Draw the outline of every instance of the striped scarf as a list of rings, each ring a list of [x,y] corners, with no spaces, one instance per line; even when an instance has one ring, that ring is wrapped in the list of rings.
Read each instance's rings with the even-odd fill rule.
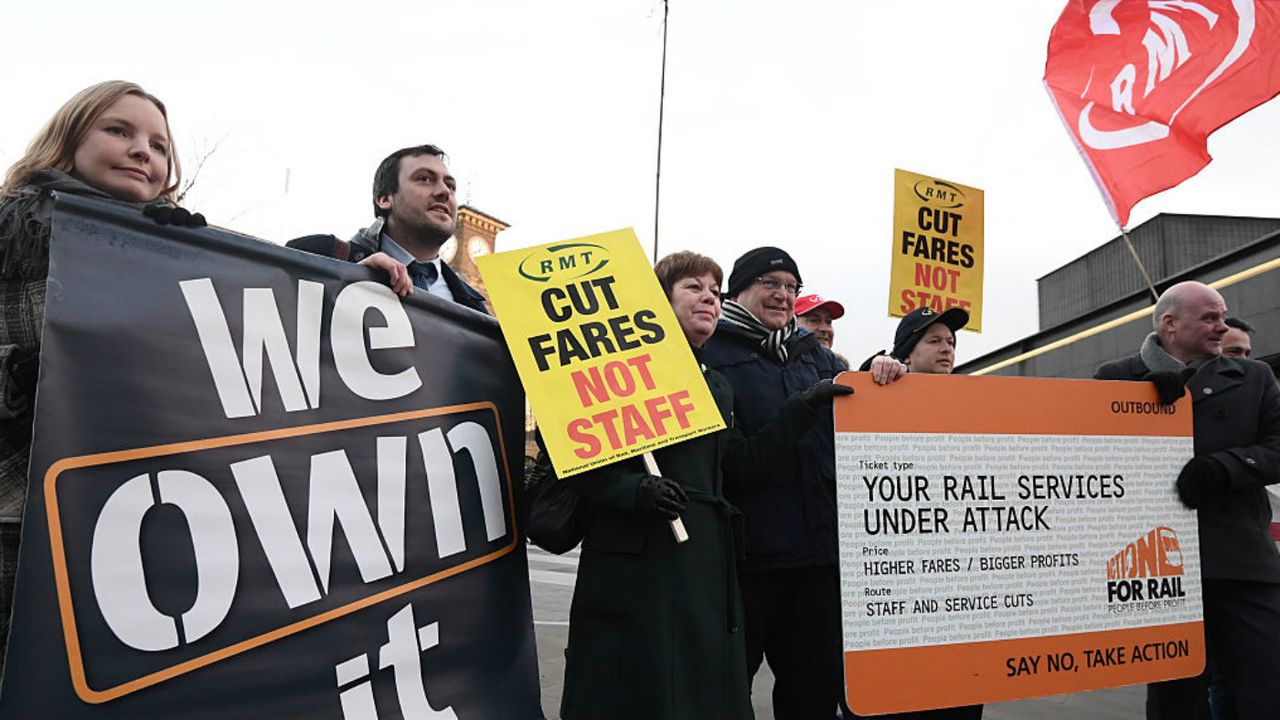
[[[794,316],[782,328],[771,330],[762,324],[760,320],[744,307],[735,301],[727,300],[722,303],[721,320],[745,332],[751,337],[759,339],[761,349],[784,365],[788,358],[787,340],[797,331],[797,322]]]

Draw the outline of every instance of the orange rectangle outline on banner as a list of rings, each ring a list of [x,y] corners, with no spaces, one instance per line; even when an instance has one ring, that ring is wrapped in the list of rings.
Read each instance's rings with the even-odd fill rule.
[[[845,677],[847,701],[855,713],[871,715],[941,707],[951,707],[1092,690],[1107,686],[1140,684],[1200,674],[1205,664],[1203,623],[1192,622],[1115,630],[968,643],[845,652]],[[1134,645],[1187,641],[1188,655],[1176,659],[1087,668],[1083,650],[1121,646],[1128,652]],[[1040,656],[1040,671],[1019,677],[1007,677],[1006,658]],[[1049,653],[1073,653],[1075,671],[1047,672],[1045,663]],[[859,682],[872,682],[881,696],[912,699],[910,703],[866,703],[870,696]],[[998,677],[984,676],[977,668],[998,667]],[[1153,666],[1159,667],[1161,672],[1151,672]]]
[[[1157,397],[1152,383],[1134,382],[988,376],[964,376],[909,374],[891,386],[876,386],[868,372],[844,372],[836,380],[855,388],[855,395],[835,401],[835,432],[896,433],[1062,435],[1191,437],[1191,399],[1186,396],[1174,404],[1174,413],[1143,412],[1157,409]],[[1073,407],[1060,408],[1065,388],[1069,389]],[[1085,412],[1080,405],[1097,402],[1098,414]],[[999,412],[982,412],[983,408],[999,408]],[[904,413],[904,404],[912,410]]]
[[[54,463],[45,474],[44,490],[48,516],[51,551],[59,605],[73,686],[77,695],[86,703],[103,703],[234,656],[489,563],[512,552],[518,544],[520,532],[516,525],[514,496],[499,412],[494,402],[477,402],[339,421],[65,458]],[[135,460],[277,440],[488,409],[494,416],[502,467],[508,480],[509,525],[513,539],[508,545],[485,555],[312,616],[103,690],[89,687],[82,659],[69,584],[55,482],[66,471]]]

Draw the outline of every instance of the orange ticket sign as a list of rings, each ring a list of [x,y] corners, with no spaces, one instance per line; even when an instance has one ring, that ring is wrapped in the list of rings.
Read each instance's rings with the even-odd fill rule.
[[[1196,514],[1179,503],[1173,481],[1193,452],[1190,398],[1162,407],[1149,383],[912,374],[886,388],[873,384],[868,373],[845,373],[839,380],[856,388],[856,395],[836,401],[835,424],[846,692],[851,709],[865,715],[959,706],[1166,680],[1198,674],[1205,665]]]
[[[983,278],[984,194],[982,190],[899,169],[895,171],[893,241],[889,305],[889,316],[901,317],[920,307],[927,307],[939,313],[954,306],[964,308],[971,314],[965,330],[981,332]]]
[[[723,420],[669,303],[633,231],[629,229],[476,258],[506,342],[539,423],[547,450],[559,476],[565,477],[724,428]]]

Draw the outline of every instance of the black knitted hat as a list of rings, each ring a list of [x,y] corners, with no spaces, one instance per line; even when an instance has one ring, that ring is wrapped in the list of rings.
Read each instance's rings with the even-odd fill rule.
[[[748,251],[736,260],[728,280],[726,296],[731,298],[737,295],[757,278],[769,272],[780,270],[789,272],[795,276],[797,284],[802,281],[796,264],[789,254],[776,247],[765,246]]]

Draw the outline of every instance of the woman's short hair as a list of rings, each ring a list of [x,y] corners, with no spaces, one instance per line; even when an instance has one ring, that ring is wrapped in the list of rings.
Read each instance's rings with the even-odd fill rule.
[[[81,90],[60,108],[33,139],[22,158],[10,167],[0,188],[0,196],[10,196],[25,184],[32,174],[40,170],[53,169],[69,172],[73,170],[75,152],[82,139],[102,112],[125,95],[134,95],[146,99],[155,105],[165,120],[165,130],[169,135],[168,172],[166,185],[159,195],[171,201],[175,200],[181,177],[180,165],[168,123],[167,112],[163,103],[134,83],[125,81],[107,81]]]
[[[689,277],[700,277],[709,273],[713,276],[718,286],[723,283],[723,272],[720,266],[711,258],[691,251],[681,251],[664,256],[654,267],[654,271],[665,293],[669,299],[676,282]]]

